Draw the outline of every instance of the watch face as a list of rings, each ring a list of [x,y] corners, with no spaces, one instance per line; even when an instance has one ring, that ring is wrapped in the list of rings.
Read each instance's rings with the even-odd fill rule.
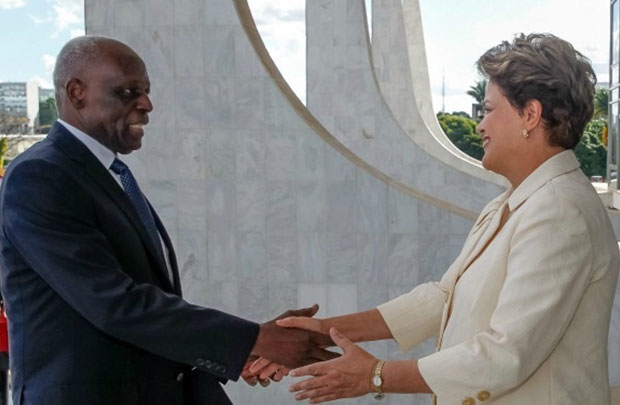
[[[381,377],[379,376],[374,376],[372,380],[374,386],[379,387],[381,387],[382,383],[383,382]]]

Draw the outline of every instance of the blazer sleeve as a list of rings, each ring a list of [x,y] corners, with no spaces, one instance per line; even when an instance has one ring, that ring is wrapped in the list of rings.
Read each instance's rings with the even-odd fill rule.
[[[528,212],[523,212],[513,234],[507,262],[506,278],[488,329],[457,345],[442,350],[419,360],[419,368],[422,375],[435,394],[446,403],[459,403],[465,396],[475,397],[480,390],[487,390],[495,398],[524,382],[552,352],[565,332],[587,287],[592,275],[592,249],[587,223],[580,210],[564,199],[555,196],[530,206]]]
[[[447,297],[447,290],[443,288],[441,282],[432,282],[418,285],[413,290],[377,307],[393,337],[401,350],[406,351],[429,338],[437,335],[440,327],[444,305]]]
[[[195,366],[222,379],[237,379],[258,335],[259,326],[255,323],[212,309],[192,305],[175,295],[166,293],[154,285],[136,283],[123,271],[108,241],[97,226],[92,197],[79,180],[58,165],[41,160],[28,160],[15,164],[3,186],[2,229],[5,239],[11,243],[30,267],[70,306],[103,333],[170,360]]]

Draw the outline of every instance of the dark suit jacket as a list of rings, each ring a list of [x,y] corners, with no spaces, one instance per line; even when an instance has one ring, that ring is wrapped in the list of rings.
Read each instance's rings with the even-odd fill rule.
[[[170,241],[157,215],[155,219],[169,252],[175,282],[173,287],[135,210],[123,190],[93,154],[58,122],[46,139],[30,148],[11,163],[0,190],[0,228],[2,289],[9,320],[11,370],[13,381],[13,400],[15,404],[89,405],[134,404],[217,404],[230,403],[220,384],[228,379],[237,380],[258,333],[258,325],[222,312],[189,304],[181,298],[178,269]]]

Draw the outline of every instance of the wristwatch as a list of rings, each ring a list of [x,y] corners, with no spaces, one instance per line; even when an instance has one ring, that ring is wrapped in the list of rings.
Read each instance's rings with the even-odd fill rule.
[[[382,371],[385,361],[379,360],[375,368],[371,381],[371,385],[374,390],[373,395],[375,399],[379,400],[384,399],[385,395],[382,390],[383,380],[382,375]]]

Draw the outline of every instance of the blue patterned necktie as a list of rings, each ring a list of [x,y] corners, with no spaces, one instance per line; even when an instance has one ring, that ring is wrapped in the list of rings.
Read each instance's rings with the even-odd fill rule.
[[[120,176],[121,182],[125,192],[134,206],[152,241],[161,260],[165,263],[163,252],[159,235],[153,215],[147,202],[128,166],[118,159],[115,159],[110,167],[112,171]]]

